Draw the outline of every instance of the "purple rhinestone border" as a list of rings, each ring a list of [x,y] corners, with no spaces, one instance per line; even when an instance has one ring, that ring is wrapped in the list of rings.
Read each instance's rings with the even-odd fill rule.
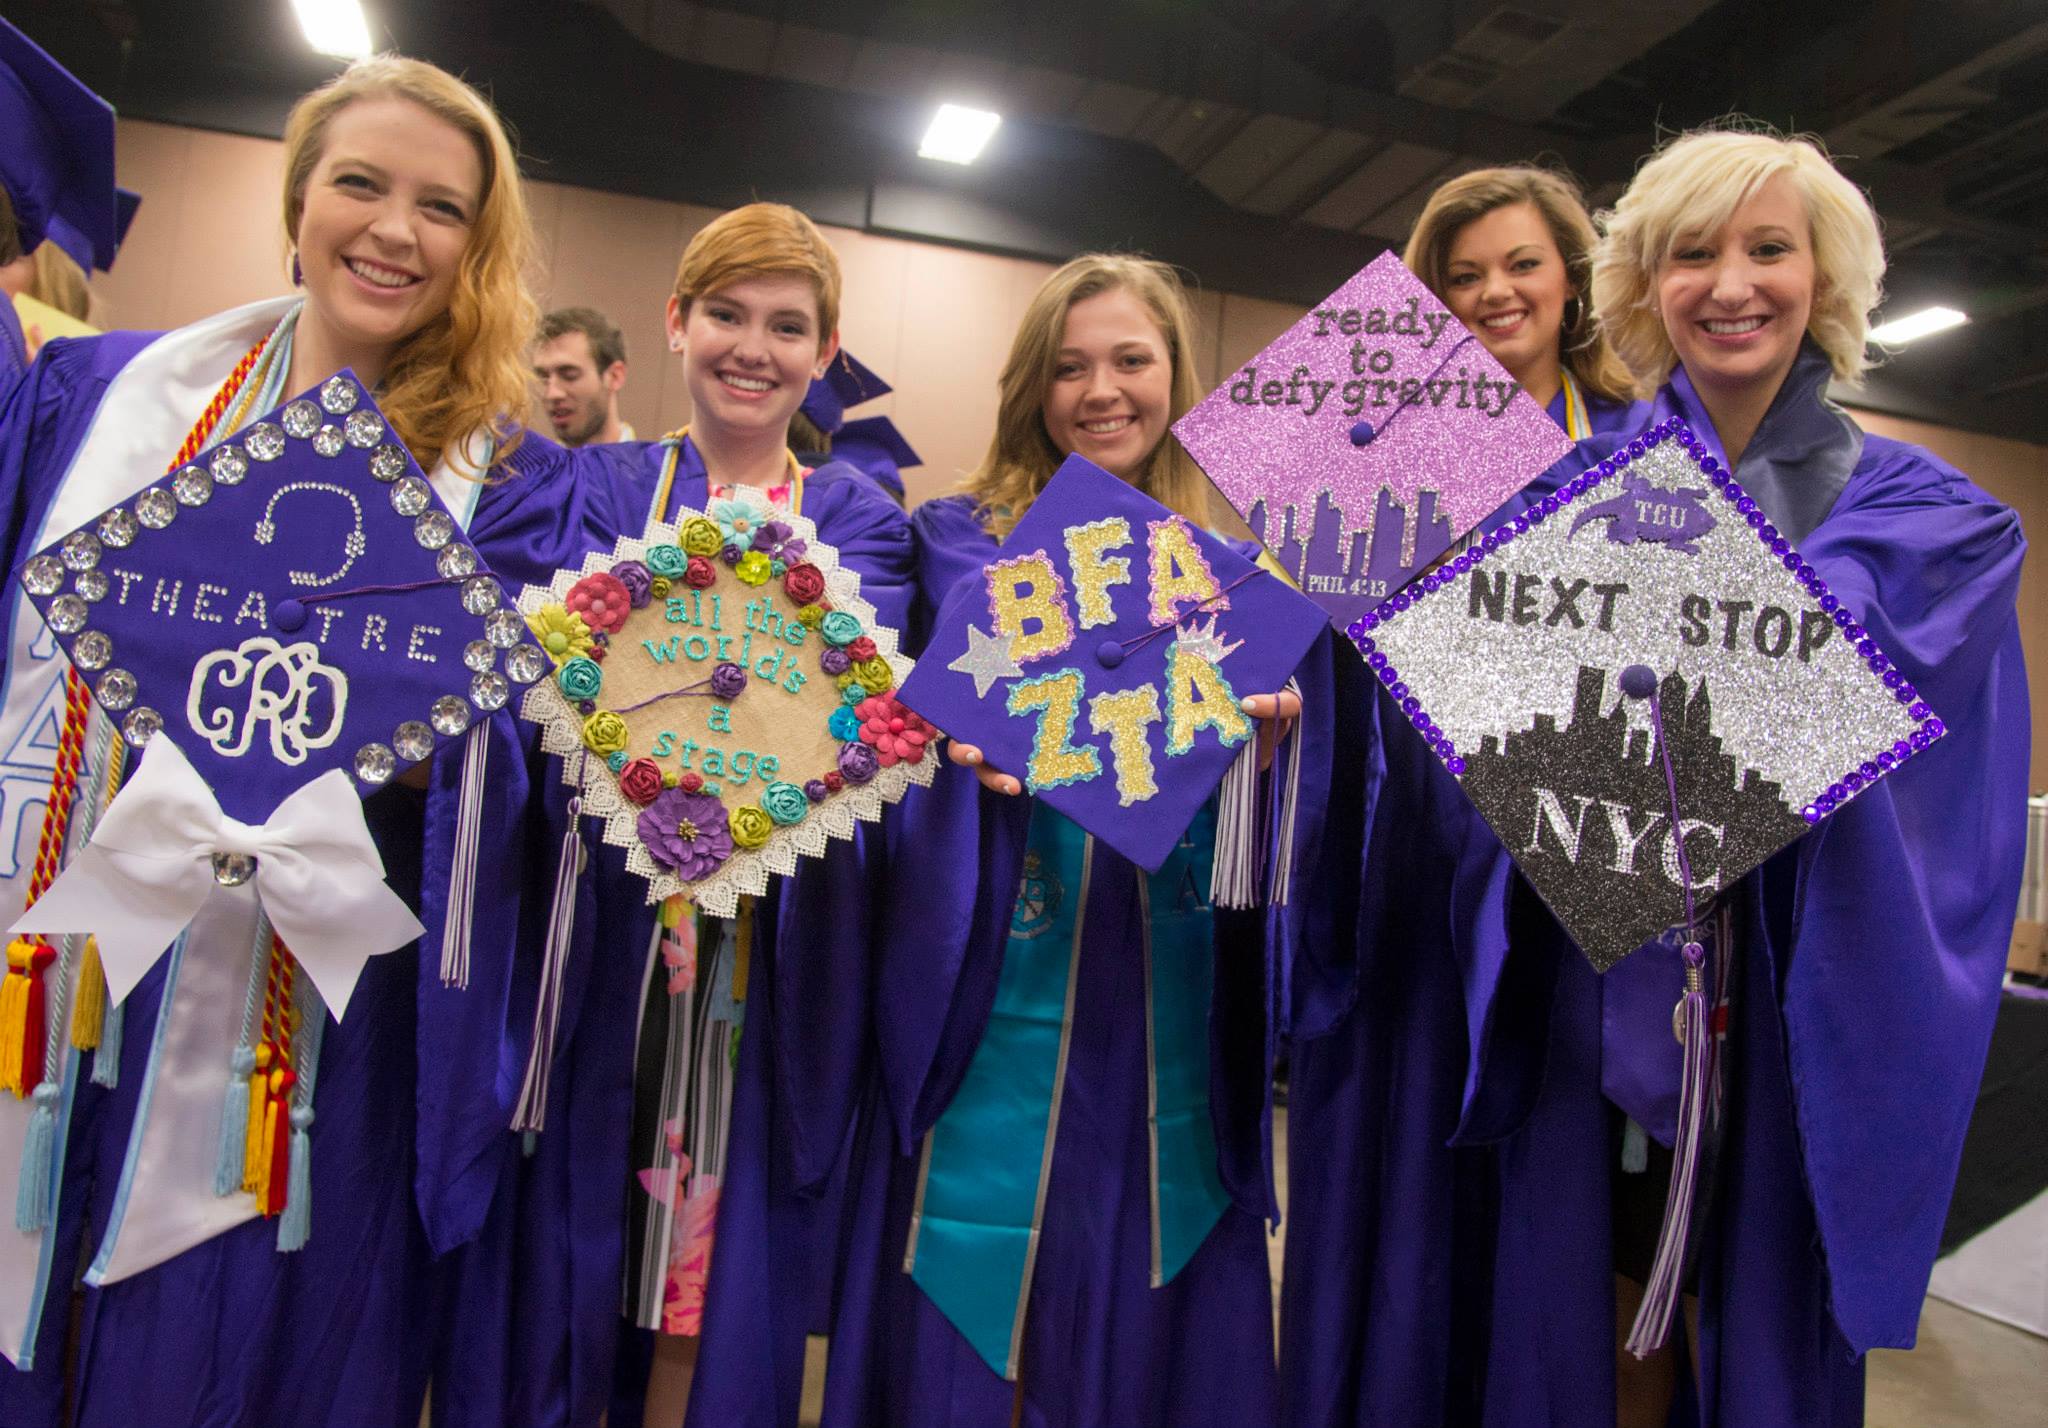
[[[1885,689],[1920,724],[1912,733],[1849,769],[1800,813],[1811,826],[1942,738],[1947,727],[1809,563],[1805,562],[1682,419],[1674,416],[1636,436],[1610,457],[1589,468],[1445,564],[1421,577],[1349,626],[1345,632],[1409,720],[1453,777],[1465,773],[1465,760],[1436,725],[1378,647],[1372,632],[1417,602],[1450,587],[1490,555],[1610,479],[1665,440],[1675,440],[1709,482],[1779,560],[1788,575],[1813,597]]]

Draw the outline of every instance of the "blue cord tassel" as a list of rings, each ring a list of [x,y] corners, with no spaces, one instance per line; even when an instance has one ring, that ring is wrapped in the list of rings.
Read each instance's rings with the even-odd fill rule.
[[[224,1099],[214,1179],[214,1193],[218,1196],[228,1196],[242,1189],[246,1164],[249,1114],[249,1080],[254,1071],[255,1059],[252,1049],[238,1045],[231,1059],[231,1076]]]
[[[54,1081],[44,1080],[33,1093],[34,1106],[24,1142],[22,1166],[17,1190],[16,1225],[19,1231],[32,1232],[47,1228],[51,1218],[51,1176],[56,1126],[56,1103],[61,1088]]]
[[[306,1244],[310,1230],[310,1127],[314,1119],[312,1106],[298,1104],[290,1113],[292,1131],[286,1205],[280,1216],[277,1243],[278,1252],[295,1252]]]
[[[538,1141],[538,1132],[529,1130],[522,1133],[522,1156],[529,1158],[536,1153]]]
[[[117,1088],[122,1048],[124,1007],[109,1000],[105,1009],[100,1037],[94,1055],[91,1079],[94,1084],[109,1089]]]

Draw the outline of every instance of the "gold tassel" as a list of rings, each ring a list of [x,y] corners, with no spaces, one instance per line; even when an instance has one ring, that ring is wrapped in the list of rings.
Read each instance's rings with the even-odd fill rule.
[[[735,959],[731,980],[731,995],[735,1002],[742,1003],[746,1000],[752,949],[755,900],[753,896],[742,896],[739,903],[736,936]]]
[[[100,1042],[107,1002],[107,990],[95,937],[88,936],[85,941],[75,986],[69,1037],[71,1046],[82,1051],[95,1050]]]
[[[30,938],[16,938],[10,942],[7,952],[7,971],[0,983],[0,1090],[8,1091],[19,1097],[25,1094],[22,1079],[23,1046],[30,985],[30,968],[36,945]]]
[[[245,1191],[260,1193],[260,1178],[267,1166],[267,1157],[263,1152],[263,1133],[268,1121],[268,1103],[269,1068],[272,1057],[270,1045],[266,1042],[255,1047],[255,1068],[250,1077],[249,1111],[242,1186]]]

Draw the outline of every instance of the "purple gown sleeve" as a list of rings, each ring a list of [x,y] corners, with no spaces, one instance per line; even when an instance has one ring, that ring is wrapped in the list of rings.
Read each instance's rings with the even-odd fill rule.
[[[461,989],[441,985],[439,968],[459,810],[463,752],[453,740],[433,763],[425,816],[421,919],[424,925],[418,989],[415,1200],[432,1249],[440,1254],[477,1236],[484,1224],[511,1139],[506,1133],[529,1047],[532,1005],[558,834],[550,835],[537,793],[554,793],[553,775],[537,754],[537,731],[517,718],[515,703],[493,715],[483,736],[491,741],[479,828],[477,891],[471,911],[469,984]],[[615,522],[624,461],[615,448],[588,448],[571,453],[530,432],[511,459],[512,472],[483,491],[468,534],[482,558],[514,598],[524,583],[546,583],[555,568],[609,544],[622,525]]]
[[[1871,436],[1852,482],[1802,550],[1944,720],[1950,732],[1900,774],[1863,793],[1798,845],[1788,928],[1769,918],[1804,1162],[1827,1262],[1835,1321],[1855,1349],[1911,1346],[1993,1024],[2023,859],[2030,716],[2015,608],[2024,541],[2016,515],[1923,451]]]
[[[828,1179],[844,1145],[856,1103],[864,1093],[869,1046],[873,908],[886,876],[883,836],[875,825],[859,825],[851,848],[835,845],[826,858],[801,860],[797,873],[781,882],[774,967],[776,1009],[771,1021],[778,1103],[785,1108],[790,1182],[800,1190],[815,1191]],[[820,539],[836,548],[841,565],[859,575],[861,597],[874,606],[878,622],[903,633],[913,586],[909,523],[903,512],[854,467],[835,462],[815,470],[805,483],[803,515],[817,526]]]

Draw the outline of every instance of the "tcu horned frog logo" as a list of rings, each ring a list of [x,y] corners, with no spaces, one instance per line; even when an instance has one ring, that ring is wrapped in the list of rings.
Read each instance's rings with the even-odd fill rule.
[[[293,766],[305,762],[310,751],[332,745],[342,729],[347,699],[347,678],[341,670],[320,662],[318,646],[307,640],[281,647],[274,638],[258,635],[232,650],[217,650],[203,658],[194,669],[187,702],[187,716],[191,727],[223,757],[243,757],[260,729],[266,729],[272,756],[282,763]],[[329,696],[321,719],[319,695],[324,687]]]

